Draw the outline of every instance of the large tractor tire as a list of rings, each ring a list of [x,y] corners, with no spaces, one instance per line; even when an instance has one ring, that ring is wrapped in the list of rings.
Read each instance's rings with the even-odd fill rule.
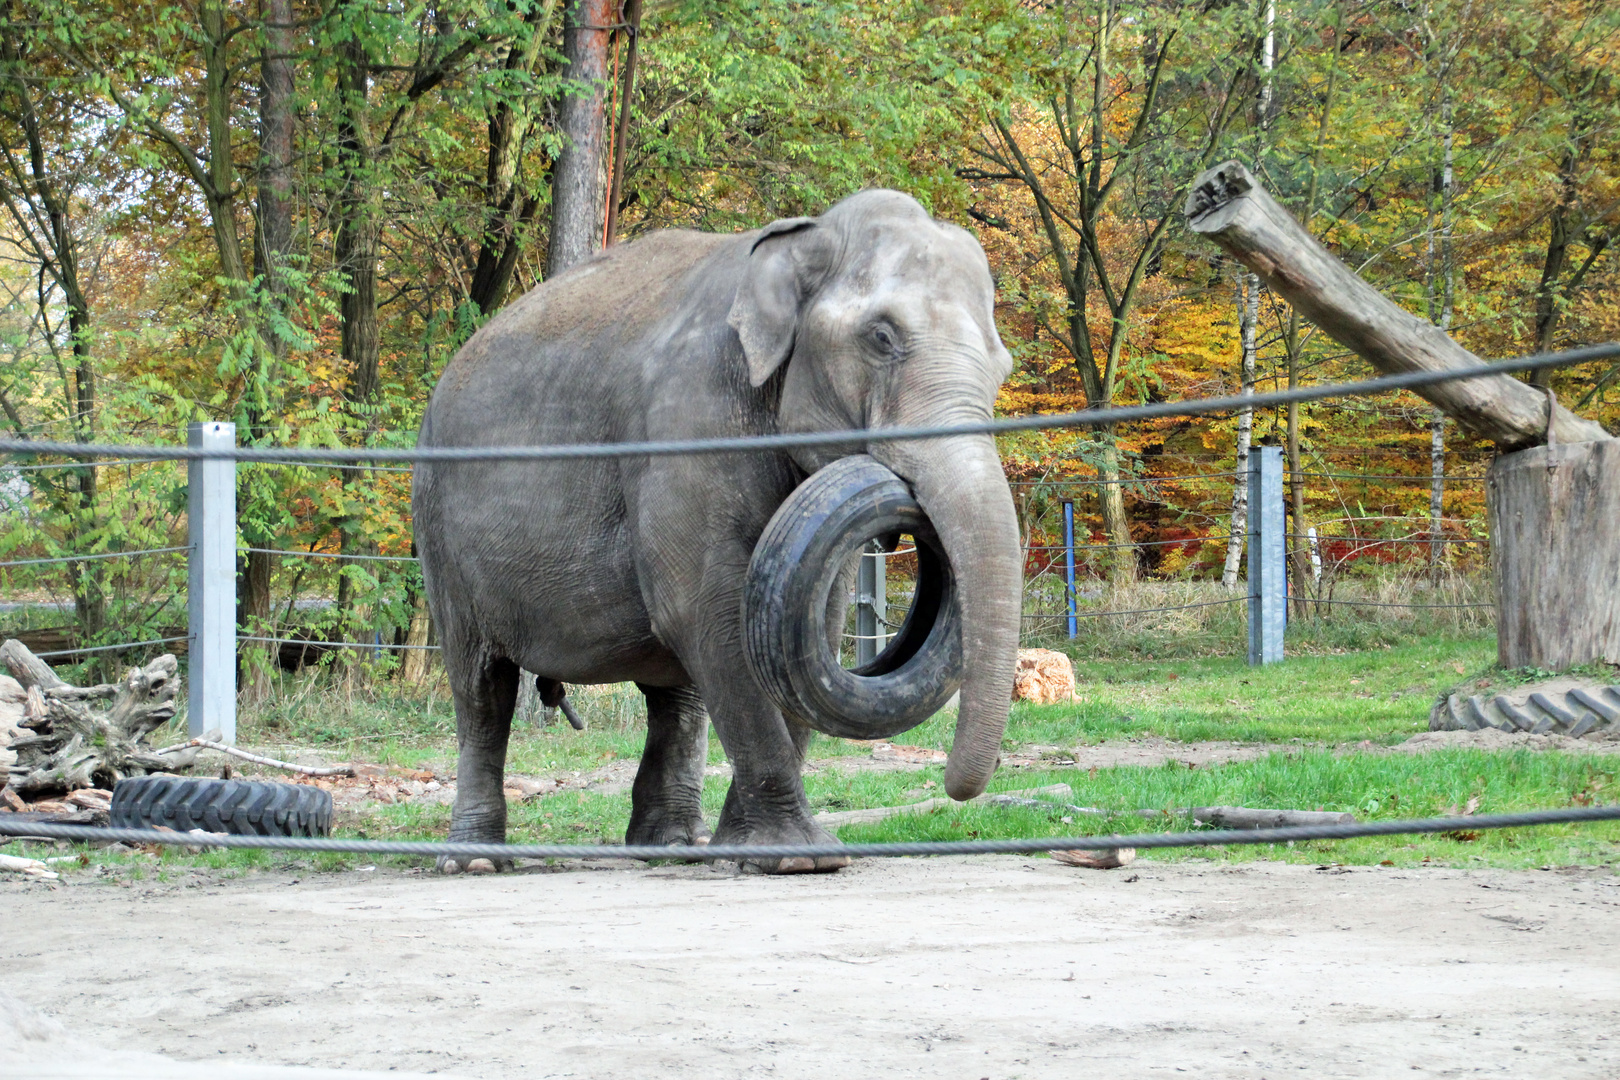
[[[331,794],[314,786],[263,781],[204,779],[159,774],[122,779],[115,787],[111,803],[111,825],[116,828],[151,828],[162,826],[184,833],[196,829],[218,833],[267,836],[329,836],[331,827],[332,803]]]
[[[824,734],[855,739],[889,738],[918,725],[945,705],[960,686],[962,662],[961,629],[950,562],[936,533],[905,481],[867,455],[854,455],[825,466],[800,485],[772,517],[755,548],[744,587],[745,657],[752,673],[780,709]],[[918,577],[914,600],[903,623],[882,653],[861,668],[844,669],[833,647],[828,610],[841,614],[844,605],[830,602],[844,566],[870,539],[881,538],[891,547],[901,533],[916,539]]]
[[[1606,733],[1620,733],[1620,685],[1572,689],[1549,693],[1530,687],[1489,697],[1453,694],[1439,699],[1431,711],[1429,730],[1474,730],[1493,728],[1507,732],[1525,731],[1534,734],[1558,734],[1574,737]]]

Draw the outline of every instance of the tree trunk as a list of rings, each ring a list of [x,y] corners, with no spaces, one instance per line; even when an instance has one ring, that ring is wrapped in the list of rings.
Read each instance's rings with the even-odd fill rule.
[[[529,109],[515,105],[510,97],[502,96],[488,114],[484,225],[468,298],[482,316],[492,314],[503,302],[517,264],[526,229],[540,202],[520,189],[517,182],[519,158],[532,121]],[[504,63],[505,70],[515,74],[532,72],[554,16],[557,0],[550,0],[535,7],[523,21],[528,38],[510,50]]]
[[[431,652],[424,647],[429,645],[432,634],[431,619],[425,592],[417,590],[413,596],[410,622],[405,637],[405,644],[418,647],[405,650],[401,662],[400,677],[403,682],[413,685],[421,685],[427,681],[431,667]]]
[[[565,78],[568,84],[559,113],[564,144],[556,165],[553,182],[551,231],[547,267],[547,277],[554,277],[593,254],[601,243],[601,213],[604,203],[604,159],[606,66],[611,29],[618,21],[618,4],[612,0],[569,0],[564,30]]]
[[[1236,459],[1232,506],[1231,529],[1222,579],[1224,587],[1233,588],[1237,584],[1247,529],[1249,459],[1252,440],[1253,409],[1247,407],[1239,412],[1236,445]],[[1242,276],[1238,292],[1241,351],[1240,393],[1245,397],[1253,395],[1256,376],[1256,332],[1259,284],[1258,278],[1251,273]]]
[[[1185,208],[1191,229],[1213,239],[1339,343],[1363,356],[1384,373],[1460,370],[1481,367],[1482,362],[1439,329],[1393,304],[1327,251],[1236,162],[1229,162],[1204,172],[1195,183]],[[1554,405],[1549,419],[1549,401],[1543,392],[1502,374],[1433,385],[1416,391],[1469,429],[1509,451],[1553,440],[1562,443],[1609,438],[1601,426]]]
[[[265,423],[280,409],[280,370],[289,350],[289,342],[278,326],[291,316],[290,287],[283,269],[292,252],[294,99],[292,0],[260,0],[259,12],[263,25],[260,66],[260,111],[255,242],[255,268],[262,294],[257,350],[246,395],[247,445],[258,445],[270,435]],[[266,636],[271,629],[273,555],[250,550],[239,563],[237,618],[242,633]],[[265,696],[275,664],[275,646],[256,643],[241,644],[239,691],[251,699]],[[274,531],[260,528],[250,513],[241,522],[243,538],[250,547],[274,548],[279,538]],[[246,507],[251,498],[239,500]]]
[[[369,430],[376,422],[369,412],[379,388],[379,335],[376,291],[380,250],[380,225],[375,204],[376,160],[369,101],[371,66],[365,43],[356,33],[341,45],[337,84],[341,95],[338,149],[340,166],[334,251],[338,269],[348,285],[340,300],[341,354],[349,377],[345,393],[359,423]],[[342,511],[339,519],[340,549],[344,554],[371,554],[375,545],[367,544],[364,532],[365,469],[348,467],[342,471]],[[356,564],[340,560],[337,606],[344,640],[356,640],[369,629],[366,607],[362,606],[349,568]],[[343,650],[343,663],[354,659],[353,650]]]
[[[620,90],[620,105],[613,142],[612,169],[606,206],[606,223],[604,227],[604,246],[615,243],[625,167],[629,122],[634,90],[639,47],[643,0],[624,0],[624,19],[629,40],[626,54],[622,86]]]
[[[1098,485],[1099,509],[1108,548],[1103,563],[1107,569],[1109,578],[1116,585],[1128,584],[1136,578],[1136,557],[1124,500],[1117,444],[1112,429],[1100,433],[1100,437],[1105,440],[1098,477],[1105,482]]]
[[[1620,544],[1613,542],[1616,522],[1620,522],[1620,441],[1609,440],[1540,446],[1497,458],[1489,468],[1487,493],[1493,564],[1497,586],[1498,661],[1506,668],[1537,667],[1555,671],[1597,661],[1620,665]]]

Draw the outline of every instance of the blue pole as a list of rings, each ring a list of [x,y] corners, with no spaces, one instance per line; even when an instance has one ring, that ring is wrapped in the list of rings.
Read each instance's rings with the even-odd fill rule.
[[[1067,630],[1069,639],[1076,639],[1078,627],[1075,570],[1074,516],[1072,500],[1065,500],[1063,504],[1063,513],[1065,556],[1065,573],[1067,600]]]

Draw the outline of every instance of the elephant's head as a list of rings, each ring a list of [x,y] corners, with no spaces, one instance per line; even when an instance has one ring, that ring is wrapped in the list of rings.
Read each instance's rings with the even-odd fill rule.
[[[778,221],[759,232],[728,320],[740,338],[752,383],[758,388],[780,374],[780,422],[783,432],[979,422],[990,418],[997,390],[1013,366],[994,325],[994,286],[984,251],[970,233],[934,219],[913,199],[897,192],[876,190],[853,195],[817,218]],[[1011,495],[992,438],[978,435],[870,444],[865,451],[907,482],[938,533],[952,566],[962,630],[963,677],[956,732],[946,771],[946,790],[959,800],[982,793],[995,768],[1009,708],[1018,641],[1022,579],[1021,548]],[[808,448],[794,453],[799,464],[811,473],[847,451]]]

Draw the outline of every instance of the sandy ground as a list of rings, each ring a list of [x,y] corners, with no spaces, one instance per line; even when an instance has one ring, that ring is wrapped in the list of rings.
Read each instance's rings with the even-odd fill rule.
[[[72,1030],[81,1059],[87,1042],[191,1060],[502,1077],[1149,1077],[1620,1076],[1620,878],[1594,871],[1517,872],[1140,862],[1112,873],[1069,869],[1042,858],[868,860],[836,875],[772,879],[700,867],[572,866],[477,878],[382,870],[225,880],[198,872],[168,882],[0,883],[0,967],[6,987]],[[0,1040],[0,1076],[39,1076],[58,1042],[28,1043],[37,1071],[19,1068]]]

